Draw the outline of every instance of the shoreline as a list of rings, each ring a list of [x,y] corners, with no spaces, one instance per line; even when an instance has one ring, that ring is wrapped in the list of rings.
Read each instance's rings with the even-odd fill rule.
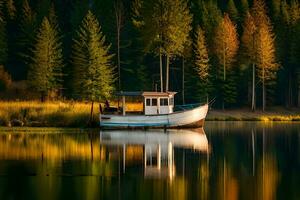
[[[299,108],[287,109],[283,107],[274,107],[269,110],[264,112],[258,110],[254,112],[250,110],[245,108],[239,109],[217,110],[210,110],[206,118],[206,121],[265,121],[263,122],[272,121],[284,121],[288,122],[295,121],[300,121],[300,110]]]
[[[91,104],[88,102],[60,101],[48,102],[42,103],[38,101],[0,101],[0,127],[41,127],[74,128],[95,128],[99,127],[98,115],[99,113],[99,103],[95,103],[94,110],[94,117],[92,121],[92,126],[87,126],[90,114]],[[258,110],[254,113],[247,108],[219,110],[214,109],[210,109],[206,118],[206,121],[261,121],[265,122],[272,121],[293,122],[300,121],[300,108],[287,109],[283,107],[273,107],[265,112]],[[142,104],[132,102],[127,104],[126,111],[136,111],[142,109]],[[112,102],[112,106],[115,106],[116,102]]]

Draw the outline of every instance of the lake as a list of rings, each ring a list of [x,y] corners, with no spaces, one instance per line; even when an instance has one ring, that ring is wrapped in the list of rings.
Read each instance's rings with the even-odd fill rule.
[[[39,128],[0,128],[0,199],[28,199],[32,200],[39,199],[47,200],[58,199],[153,199],[250,199],[262,199],[266,200],[277,199],[300,199],[300,123],[224,122],[207,122],[204,129],[186,130],[171,130],[166,133],[161,130],[133,131],[108,131],[69,129]]]

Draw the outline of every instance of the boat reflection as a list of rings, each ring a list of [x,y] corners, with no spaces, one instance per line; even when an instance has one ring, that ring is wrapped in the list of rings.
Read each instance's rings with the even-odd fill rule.
[[[137,146],[142,148],[143,159],[144,169],[144,177],[149,178],[167,178],[174,179],[176,169],[174,159],[174,148],[191,149],[200,153],[209,153],[209,147],[207,138],[203,129],[201,128],[196,131],[186,130],[168,130],[168,132],[164,132],[163,130],[137,131],[100,131],[100,144],[107,146],[122,147],[123,173],[125,173],[126,169],[126,153],[128,147]]]

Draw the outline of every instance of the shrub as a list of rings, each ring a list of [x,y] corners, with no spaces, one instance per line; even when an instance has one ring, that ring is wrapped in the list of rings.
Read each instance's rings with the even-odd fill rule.
[[[11,77],[8,73],[8,71],[7,73],[2,65],[0,65],[0,91],[6,91],[11,85]]]

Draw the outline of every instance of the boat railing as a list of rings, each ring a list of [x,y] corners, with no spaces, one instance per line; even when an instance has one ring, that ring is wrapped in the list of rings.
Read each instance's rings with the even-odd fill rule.
[[[198,107],[202,105],[204,105],[204,103],[196,103],[192,104],[188,104],[180,105],[176,105],[174,109],[176,111],[183,111],[192,109]]]

